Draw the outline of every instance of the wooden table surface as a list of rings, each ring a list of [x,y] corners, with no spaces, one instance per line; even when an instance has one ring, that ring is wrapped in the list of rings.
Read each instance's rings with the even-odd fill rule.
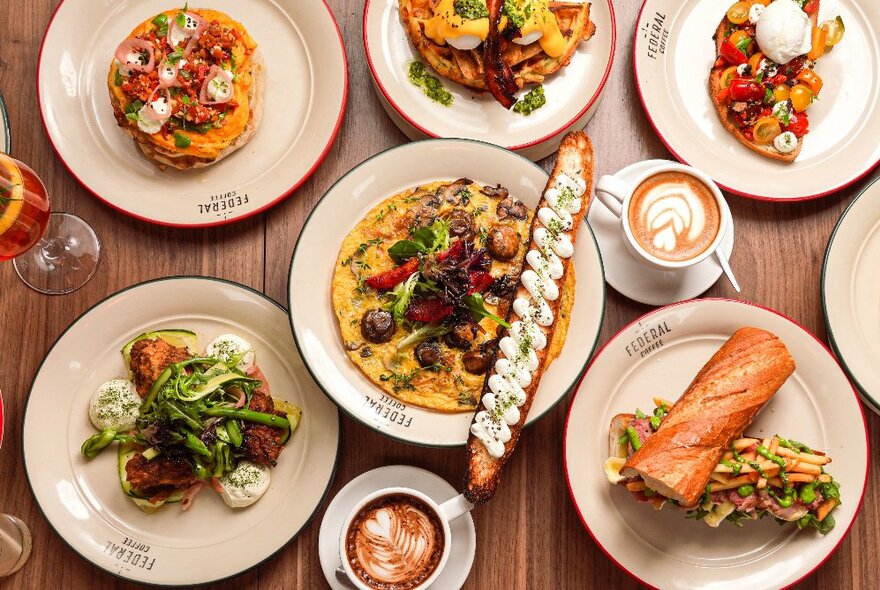
[[[338,137],[322,167],[289,199],[265,213],[226,227],[201,230],[176,230],[151,226],[124,216],[101,204],[78,185],[56,156],[41,125],[35,90],[35,74],[41,39],[57,2],[53,0],[3,0],[0,4],[0,86],[10,109],[14,155],[34,168],[46,184],[55,210],[67,210],[87,219],[103,240],[102,264],[92,281],[71,296],[41,296],[20,283],[10,263],[0,265],[0,347],[6,360],[0,364],[0,384],[6,405],[6,435],[0,457],[0,511],[20,516],[33,529],[34,553],[22,571],[0,584],[14,589],[51,587],[80,588],[135,587],[97,569],[73,553],[52,530],[35,505],[27,484],[21,460],[21,423],[29,387],[40,360],[63,329],[94,303],[125,286],[152,278],[178,274],[199,274],[220,277],[248,285],[286,305],[287,274],[291,253],[306,215],[330,184],[361,160],[406,140],[386,116],[372,90],[361,40],[362,3],[351,0],[329,0],[347,45],[351,86],[346,116]],[[575,588],[630,588],[638,586],[601,553],[583,528],[569,498],[562,467],[562,431],[568,403],[562,403],[532,428],[526,430],[495,500],[473,512],[479,544],[466,588]],[[737,296],[723,279],[706,294],[760,303],[788,315],[824,339],[819,286],[821,264],[828,237],[842,210],[867,181],[818,201],[780,205],[729,196],[738,234],[732,262],[744,291]],[[619,0],[616,5],[619,38],[615,63],[599,109],[587,129],[596,145],[599,175],[647,158],[670,158],[643,113],[633,81],[631,40],[639,2]],[[462,451],[417,448],[392,441],[343,416],[343,447],[331,496],[359,473],[386,464],[413,464],[436,472],[457,485],[464,464]],[[801,588],[877,588],[879,496],[871,492],[880,485],[877,459],[872,458],[871,478],[862,511],[847,540]],[[313,522],[271,562],[215,587],[222,588],[326,588],[317,559],[317,538],[322,510]],[[630,321],[652,308],[627,300],[609,288],[601,345]],[[880,418],[870,414],[871,446],[880,448]],[[500,527],[510,534],[493,536]]]

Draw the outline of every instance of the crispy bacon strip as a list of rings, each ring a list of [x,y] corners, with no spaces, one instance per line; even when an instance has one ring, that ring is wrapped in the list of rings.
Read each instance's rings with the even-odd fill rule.
[[[516,102],[514,95],[518,89],[511,67],[503,58],[504,48],[507,42],[499,30],[499,26],[504,0],[487,0],[487,6],[489,14],[489,29],[484,47],[485,78],[487,87],[490,93],[505,109],[510,109]]]

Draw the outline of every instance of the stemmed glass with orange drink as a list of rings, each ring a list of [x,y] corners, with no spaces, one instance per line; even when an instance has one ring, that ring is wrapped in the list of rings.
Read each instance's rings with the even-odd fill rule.
[[[65,294],[78,289],[92,277],[97,267],[100,253],[100,243],[93,229],[79,217],[68,213],[51,213],[48,194],[42,182],[30,167],[0,151],[0,261],[11,259],[18,275],[31,288],[46,294]]]

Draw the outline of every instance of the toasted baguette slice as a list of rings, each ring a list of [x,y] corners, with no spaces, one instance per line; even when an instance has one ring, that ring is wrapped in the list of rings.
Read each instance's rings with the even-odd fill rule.
[[[504,445],[505,449],[502,457],[496,458],[489,454],[483,442],[471,432],[467,445],[467,466],[464,495],[474,504],[484,503],[494,495],[500,480],[501,471],[515,447],[547,364],[549,347],[536,351],[539,367],[533,372],[530,384],[524,388],[526,399],[520,409],[520,417],[517,424],[509,426],[511,437]],[[568,234],[574,245],[583,219],[589,208],[592,191],[594,169],[593,146],[587,135],[581,131],[566,134],[560,145],[556,163],[545,189],[554,186],[558,177],[562,174],[585,181],[586,189],[582,197],[582,205],[578,213],[572,215],[574,227]],[[545,334],[548,343],[552,341],[558,323],[558,312],[560,299],[548,302],[554,315],[554,321],[547,327],[537,326]],[[542,225],[536,212],[547,205],[543,195],[537,207],[530,233],[530,245],[534,243],[534,231]],[[571,258],[562,258],[563,277],[555,282],[562,288],[571,263]],[[489,378],[495,373],[494,360],[487,374],[483,387],[482,396],[489,391]],[[514,297],[530,297],[529,293],[520,282]],[[518,317],[512,309],[507,314],[508,323],[514,322]],[[529,268],[524,255],[522,269]],[[475,415],[475,419],[483,409],[482,404]]]
[[[764,406],[795,370],[794,360],[781,340],[773,334],[762,329],[745,327],[736,331],[707,362],[666,416],[658,429],[626,462],[620,473],[625,478],[640,476],[651,489],[686,506],[694,506],[705,490],[706,483],[725,450],[736,437],[740,436]]]
[[[727,68],[723,66],[719,68],[713,67],[710,71],[708,85],[710,97],[720,120],[725,129],[744,145],[753,151],[763,156],[780,161],[789,162],[795,161],[802,149],[804,137],[800,137],[796,148],[787,154],[777,150],[773,144],[759,144],[746,138],[737,126],[727,105],[721,99],[721,74]],[[728,23],[726,15],[724,16],[715,33],[714,38],[716,46],[716,55],[719,54],[721,45],[724,41]],[[810,16],[813,27],[817,25],[818,15],[818,9]]]

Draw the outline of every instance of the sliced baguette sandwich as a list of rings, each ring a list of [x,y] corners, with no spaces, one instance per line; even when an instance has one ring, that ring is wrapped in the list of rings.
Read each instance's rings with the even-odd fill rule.
[[[501,472],[516,445],[548,361],[548,348],[542,344],[553,341],[560,299],[558,295],[570,266],[578,231],[589,208],[592,191],[594,168],[593,148],[590,139],[582,131],[567,134],[560,145],[556,163],[536,211],[531,227],[528,251],[523,260],[523,272],[506,320],[512,327],[503,334],[493,363],[486,375],[480,405],[472,422],[466,450],[467,466],[464,495],[473,504],[485,503],[494,495],[500,480]],[[536,287],[535,278],[545,281],[543,287]],[[567,223],[556,222],[562,210],[561,216]]]

